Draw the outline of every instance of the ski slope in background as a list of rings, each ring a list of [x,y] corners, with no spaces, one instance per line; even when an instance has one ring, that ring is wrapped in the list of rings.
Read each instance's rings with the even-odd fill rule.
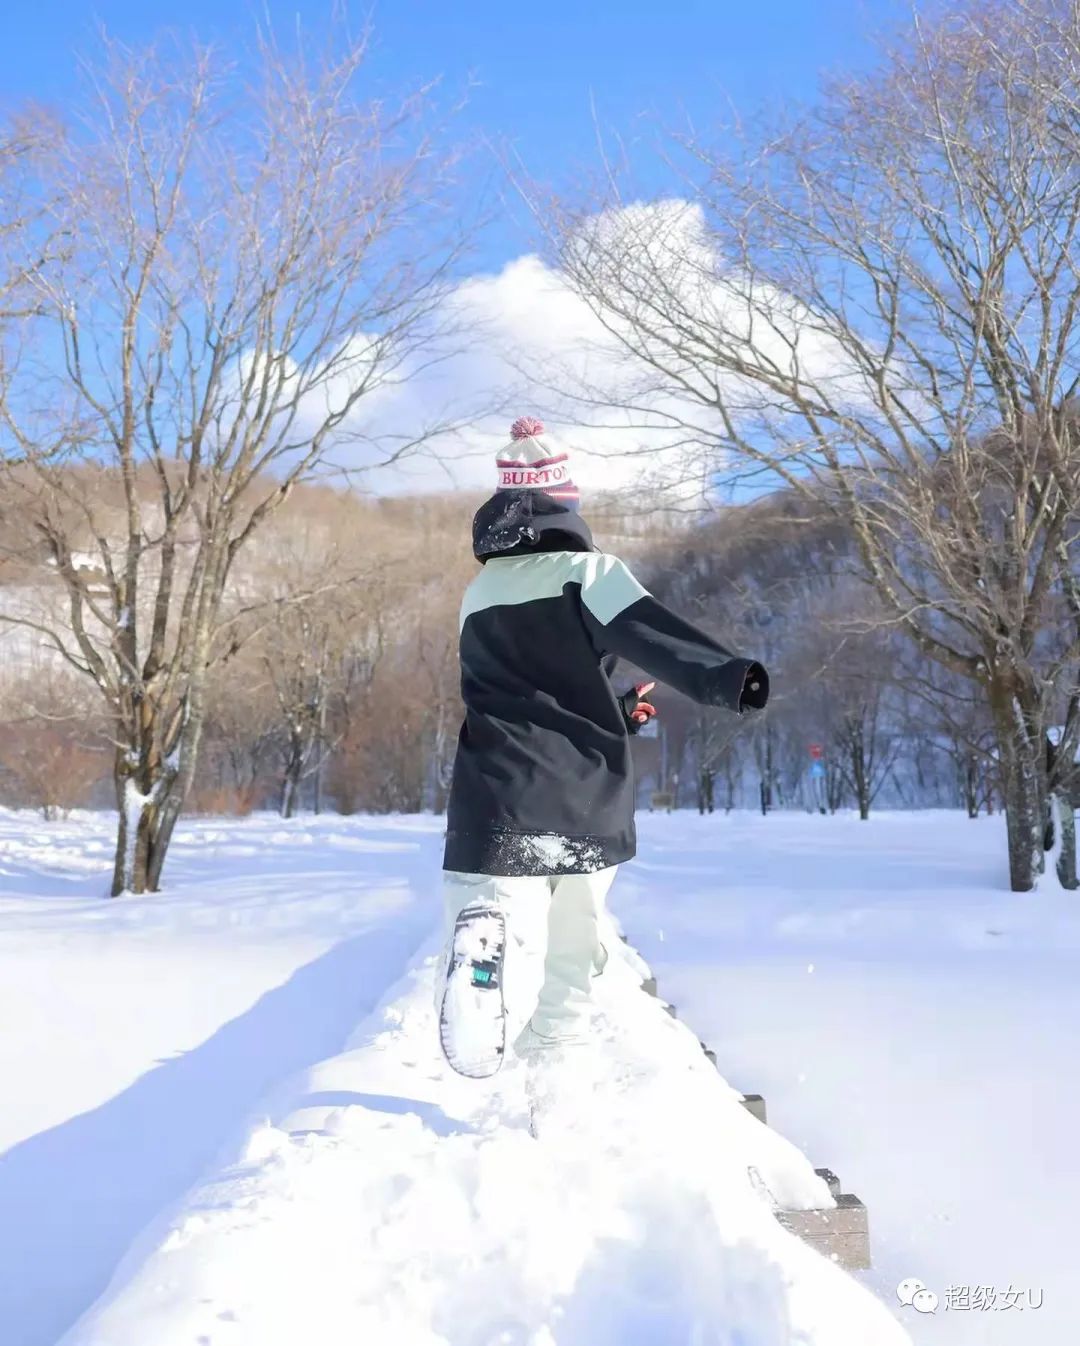
[[[438,913],[439,819],[421,818],[188,823],[178,837],[166,896],[103,902],[110,861],[108,821],[87,816],[45,827],[28,815],[0,814],[0,1067],[6,1086],[0,1125],[0,1336],[5,1345],[154,1346],[267,1346],[391,1339],[413,1346],[677,1346],[863,1346],[906,1341],[1059,1343],[1076,1313],[1068,1297],[1071,1212],[1080,1193],[1073,1151],[1080,1109],[1069,1063],[1079,1020],[1077,903],[1057,891],[1019,898],[1002,891],[999,823],[943,814],[884,815],[869,822],[799,816],[643,817],[641,857],[618,880],[613,905],[687,1023],[711,1042],[732,1085],[766,1094],[777,1133],[753,1123],[686,1031],[637,990],[637,972],[621,959],[601,978],[607,1042],[581,1079],[566,1078],[548,1130],[529,1136],[520,1070],[480,1087],[449,1076],[435,1053],[427,957]],[[751,1166],[783,1205],[819,1204],[823,1195],[811,1167],[828,1163],[870,1206],[876,1270],[863,1276],[882,1303],[780,1230],[747,1171]],[[1039,1312],[944,1312],[918,1319],[892,1295],[904,1276],[918,1276],[943,1296],[948,1283],[1040,1286]]]

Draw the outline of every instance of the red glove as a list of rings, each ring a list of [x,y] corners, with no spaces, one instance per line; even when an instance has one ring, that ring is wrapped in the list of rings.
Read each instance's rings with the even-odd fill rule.
[[[618,698],[628,732],[636,735],[644,725],[657,714],[655,707],[642,698],[656,686],[655,682],[646,682],[638,685]]]

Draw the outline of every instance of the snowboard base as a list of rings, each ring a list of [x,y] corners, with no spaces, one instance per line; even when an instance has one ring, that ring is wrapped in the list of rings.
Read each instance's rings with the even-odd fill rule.
[[[506,1019],[503,989],[503,965],[506,937],[505,921],[501,911],[488,905],[469,905],[459,913],[453,931],[439,1013],[440,1044],[447,1062],[457,1073],[470,1078],[485,1078],[496,1074],[503,1064],[506,1044]]]

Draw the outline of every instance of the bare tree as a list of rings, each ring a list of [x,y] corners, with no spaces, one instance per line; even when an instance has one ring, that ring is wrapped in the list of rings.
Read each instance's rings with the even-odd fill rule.
[[[734,788],[733,771],[736,739],[741,727],[738,722],[712,712],[695,708],[692,722],[691,743],[697,769],[697,805],[699,813],[712,813],[716,806],[716,775],[722,772],[725,782],[725,809],[730,811]]]
[[[58,128],[52,118],[39,107],[17,112],[0,131],[0,322],[8,324],[37,315],[37,300],[32,282],[36,274],[47,266],[62,246],[62,241],[49,218],[50,198],[38,190],[37,171],[43,158],[54,145]]]
[[[196,772],[185,806],[196,813],[245,816],[267,801],[277,758],[279,715],[252,648],[244,648],[229,662],[213,666],[208,677],[203,735]]]
[[[223,596],[237,558],[300,482],[357,443],[369,461],[408,451],[410,443],[374,447],[365,436],[367,397],[427,358],[457,242],[440,211],[450,161],[428,126],[427,96],[409,97],[396,107],[362,92],[364,46],[339,31],[321,58],[285,54],[267,37],[259,39],[253,76],[242,82],[208,50],[169,47],[133,53],[111,43],[93,84],[95,96],[41,168],[41,193],[51,201],[47,228],[64,239],[64,251],[32,276],[41,340],[4,389],[2,424],[7,444],[28,466],[6,474],[4,507],[26,519],[64,592],[65,616],[6,616],[37,627],[61,657],[94,683],[110,715],[119,824],[113,892],[156,890],[170,838],[195,770],[205,713],[208,670],[235,646],[236,613],[223,610]]]
[[[13,803],[39,809],[45,821],[52,821],[76,807],[90,803],[95,790],[107,777],[107,744],[96,721],[98,709],[82,686],[73,686],[74,675],[47,663],[42,667],[18,669],[0,685],[0,795]]]
[[[273,555],[259,580],[270,590],[253,614],[260,626],[254,641],[259,671],[276,704],[281,775],[280,813],[288,819],[299,809],[305,782],[315,777],[316,811],[320,808],[320,782],[324,763],[342,736],[341,716],[333,713],[349,694],[355,696],[362,668],[369,680],[383,645],[389,558],[373,553],[357,554],[356,539],[316,519],[306,528],[275,536]]]
[[[812,666],[811,677],[821,691],[816,699],[825,764],[825,794],[830,803],[838,791],[853,797],[861,819],[868,820],[872,805],[888,781],[906,742],[896,704],[895,649],[897,637],[879,624],[876,604],[863,586],[849,583],[835,585],[828,595],[831,605],[817,604],[813,614],[813,629],[804,634],[804,648]],[[833,771],[839,780],[829,780]]]
[[[625,206],[614,186],[606,210],[544,208],[560,267],[639,375],[636,405],[649,424],[665,423],[682,442],[695,444],[718,479],[781,483],[838,511],[853,533],[861,569],[891,621],[932,658],[982,689],[993,716],[1008,819],[1010,874],[1014,890],[1031,889],[1041,864],[1046,799],[1045,730],[1074,699],[1080,655],[1080,608],[1074,583],[1080,509],[1080,422],[1075,409],[1080,305],[1080,11],[1073,0],[973,0],[928,27],[919,21],[867,76],[831,85],[817,109],[746,140],[743,152],[721,153],[692,135],[681,142],[688,156],[687,201]]]
[[[896,759],[898,747],[895,739],[883,736],[881,720],[882,696],[880,689],[874,689],[855,701],[844,710],[836,743],[838,765],[846,784],[854,796],[860,818],[865,821],[869,818],[872,804],[883,786]]]
[[[952,769],[956,797],[972,820],[982,812],[993,813],[999,780],[995,733],[989,706],[982,687],[925,656],[913,645],[896,648],[898,658],[893,680],[903,699],[902,721],[905,733],[919,742],[926,751],[915,753],[919,787],[926,786],[921,776],[925,756],[948,759]]]
[[[51,215],[49,190],[42,191],[36,179],[41,159],[53,147],[55,128],[51,120],[36,108],[12,119],[7,125],[0,125],[0,405],[15,384],[24,351],[33,344],[36,317],[40,316],[39,300],[34,282],[38,274],[53,261],[63,243],[62,234]],[[0,467],[19,463],[21,455],[19,445],[0,434]]]
[[[283,818],[291,818],[298,809],[304,781],[319,769],[326,744],[326,718],[330,689],[330,678],[335,664],[333,645],[334,625],[324,616],[326,603],[304,602],[283,610],[272,628],[272,655],[264,656],[264,664],[275,693],[282,726],[282,784],[280,811]]]

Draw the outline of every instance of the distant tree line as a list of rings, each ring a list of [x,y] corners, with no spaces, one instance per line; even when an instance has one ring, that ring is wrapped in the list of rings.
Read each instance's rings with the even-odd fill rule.
[[[948,687],[935,664],[915,658],[903,637],[886,624],[854,570],[853,542],[828,509],[808,514],[801,499],[783,490],[697,519],[627,512],[617,500],[584,501],[600,544],[625,555],[657,595],[723,639],[769,664],[775,691],[767,713],[746,720],[698,707],[658,687],[660,736],[635,742],[642,807],[670,795],[672,805],[711,811],[743,808],[871,811],[875,807],[962,807],[972,816],[997,806],[1002,793],[989,722],[960,680]],[[351,492],[300,486],[238,564],[221,609],[229,644],[208,675],[201,752],[186,807],[193,812],[408,811],[443,810],[461,716],[457,655],[459,597],[476,567],[470,548],[470,520],[479,498],[470,495],[370,500]],[[77,806],[110,803],[110,728],[76,675],[34,630],[8,634],[0,691],[0,798],[52,814]],[[9,530],[0,590],[8,607],[42,612],[63,599],[63,586],[43,549],[34,564],[10,560],[20,548]],[[620,689],[638,675],[628,667],[616,675]],[[91,593],[105,581],[87,572],[82,581]]]

